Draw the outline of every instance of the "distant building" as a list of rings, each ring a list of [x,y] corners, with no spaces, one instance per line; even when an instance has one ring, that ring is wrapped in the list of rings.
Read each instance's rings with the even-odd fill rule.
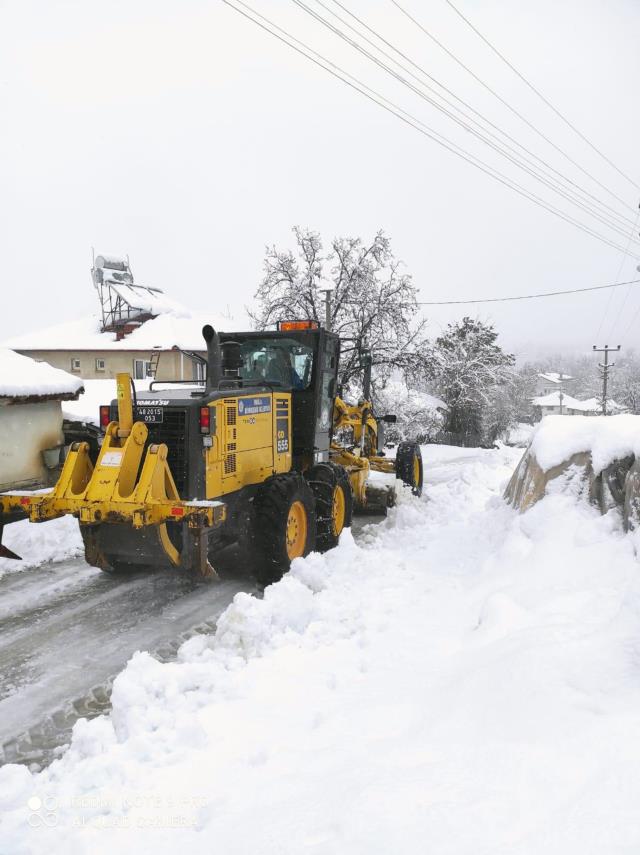
[[[218,314],[195,315],[158,289],[135,285],[127,260],[97,256],[92,271],[92,279],[100,300],[100,314],[16,336],[4,341],[1,345],[84,379],[111,379],[119,372],[128,372],[136,379],[156,378],[160,380],[194,380],[203,378],[205,371],[203,363],[206,353],[201,331],[206,322],[219,329],[229,324],[229,319],[221,319]]]
[[[566,393],[557,391],[544,396],[540,396],[533,399],[534,416],[537,421],[548,415],[564,415],[571,416],[575,415],[588,416],[602,415],[602,407],[600,399],[593,398],[581,401]],[[612,414],[624,412],[624,408],[611,399],[607,403],[608,413]]]
[[[44,364],[39,364],[10,350],[0,349],[0,490],[21,489],[49,486],[55,482],[62,459],[64,444],[62,402],[76,399],[83,390],[82,380]]]
[[[538,397],[551,394],[561,389],[570,393],[575,389],[576,379],[567,374],[560,372],[547,372],[538,374],[536,379],[535,394]]]

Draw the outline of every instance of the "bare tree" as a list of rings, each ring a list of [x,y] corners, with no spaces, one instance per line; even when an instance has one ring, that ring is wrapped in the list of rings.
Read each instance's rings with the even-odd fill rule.
[[[256,309],[248,312],[257,328],[266,328],[284,319],[310,319],[324,324],[325,316],[324,289],[331,288],[331,327],[342,339],[339,387],[348,387],[360,375],[362,352],[367,349],[371,351],[374,381],[388,378],[393,369],[407,369],[420,358],[424,345],[425,320],[416,320],[418,309],[416,300],[417,290],[392,251],[389,238],[380,230],[369,244],[358,238],[334,238],[329,252],[325,255],[320,234],[295,226],[296,249],[280,251],[275,246],[267,247],[264,265],[265,275],[255,294]]]

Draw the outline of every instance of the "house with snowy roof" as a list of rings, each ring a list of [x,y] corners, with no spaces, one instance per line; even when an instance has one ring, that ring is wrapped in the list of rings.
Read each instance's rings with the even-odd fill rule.
[[[539,397],[551,394],[560,390],[571,392],[575,387],[576,379],[570,375],[559,372],[544,372],[537,375],[536,379],[535,396]]]
[[[128,261],[106,256],[97,256],[92,269],[92,278],[99,300],[100,313],[9,338],[0,345],[84,379],[108,379],[120,372],[128,372],[136,379],[155,378],[162,380],[196,380],[204,377],[204,361],[206,350],[202,336],[202,327],[208,323],[217,328],[228,326],[230,320],[213,313],[195,314],[169,297],[159,289],[139,285],[134,282]]]
[[[600,399],[592,398],[582,401],[562,391],[556,391],[546,395],[533,398],[534,417],[538,420],[547,415],[574,415],[591,416],[602,415],[602,403]],[[607,410],[609,414],[625,412],[625,408],[619,405],[612,399],[607,400]]]
[[[64,440],[62,402],[76,400],[83,389],[83,380],[44,363],[40,363],[7,349],[0,348],[0,490],[49,486],[55,482],[63,456]]]

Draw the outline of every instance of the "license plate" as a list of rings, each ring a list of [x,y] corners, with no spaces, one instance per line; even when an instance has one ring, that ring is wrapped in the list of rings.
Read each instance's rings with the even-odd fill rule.
[[[137,409],[138,419],[148,424],[163,423],[163,407],[138,407]]]

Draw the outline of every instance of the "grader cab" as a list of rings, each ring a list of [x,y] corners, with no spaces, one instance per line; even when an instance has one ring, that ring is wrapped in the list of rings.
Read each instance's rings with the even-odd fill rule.
[[[370,470],[396,473],[417,492],[422,488],[422,468],[418,447],[412,444],[402,468],[378,453],[378,424],[367,396],[353,408],[336,396],[340,338],[311,321],[281,323],[278,330],[219,334],[208,325],[202,330],[207,347],[207,379],[203,385],[153,382],[149,391],[136,393],[128,374],[117,375],[117,400],[100,408],[100,420],[106,434],[94,467],[86,442],[72,444],[57,485],[50,492],[0,494],[0,527],[23,517],[38,523],[70,513],[78,519],[87,562],[108,572],[126,572],[133,568],[179,567],[205,575],[212,575],[217,551],[234,542],[246,544],[257,576],[264,584],[279,578],[294,558],[333,547],[356,509],[367,509],[376,491],[367,484]],[[335,437],[352,427],[353,442],[341,445]]]

